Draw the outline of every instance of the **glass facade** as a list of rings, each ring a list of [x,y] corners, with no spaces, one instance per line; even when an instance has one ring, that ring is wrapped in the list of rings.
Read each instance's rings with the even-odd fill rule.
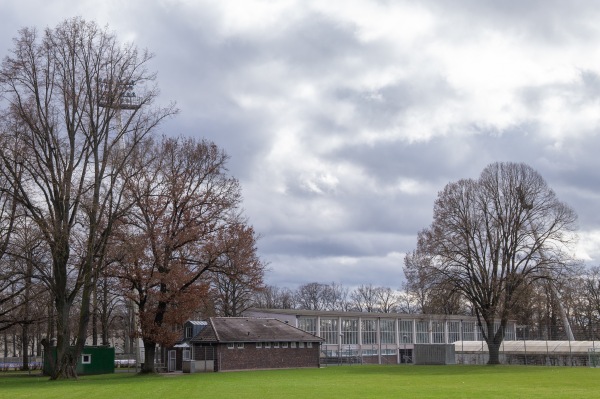
[[[392,344],[396,343],[396,325],[395,320],[387,319],[380,319],[380,326],[381,344]]]
[[[460,333],[460,321],[449,321],[448,324],[448,343],[453,343],[461,340]]]
[[[338,318],[321,318],[320,323],[320,336],[324,339],[326,344],[338,344]]]
[[[463,339],[465,341],[474,341],[476,340],[475,331],[475,323],[471,321],[463,321],[462,323]]]
[[[400,320],[399,323],[399,332],[400,340],[402,344],[407,343],[412,343],[414,342],[413,337],[413,321],[411,320]]]
[[[436,344],[453,343],[461,340],[470,341],[479,341],[484,338],[475,319],[467,316],[467,320],[449,320],[439,317],[412,319],[403,319],[391,317],[382,318],[375,315],[358,316],[350,313],[346,318],[342,314],[338,315],[324,314],[325,317],[309,315],[298,316],[298,328],[312,334],[318,335],[326,341],[322,345],[364,345],[359,349],[363,354],[365,350],[374,350],[379,347],[378,354],[383,347],[390,349],[390,345],[397,345],[400,349],[403,345],[420,344]],[[515,340],[515,325],[511,322],[507,327],[505,333],[505,340]],[[348,346],[342,351],[350,351],[358,348]],[[501,323],[496,322],[493,328],[498,329]],[[340,350],[329,347],[323,350]]]
[[[416,343],[429,343],[429,321],[422,320],[418,320],[417,322],[416,320]]]
[[[298,320],[298,328],[307,332],[314,335],[317,335],[317,318],[315,317],[300,317]]]
[[[432,321],[431,323],[432,339],[432,343],[445,343],[445,322],[441,321]]]
[[[377,326],[376,324],[377,320],[373,319],[362,319],[361,322],[361,331],[362,337],[361,335],[363,345],[370,345],[377,344]]]
[[[358,319],[341,319],[341,330],[342,344],[358,344]]]

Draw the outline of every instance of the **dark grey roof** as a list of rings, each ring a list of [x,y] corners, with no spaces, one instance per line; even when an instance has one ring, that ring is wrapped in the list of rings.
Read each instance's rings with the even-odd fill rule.
[[[184,343],[189,342],[191,338],[197,336],[202,330],[208,326],[208,321],[201,321],[189,320],[184,323],[184,329],[182,332],[182,336],[177,343],[181,344]],[[191,337],[185,337],[186,331],[186,327],[191,327],[192,329]]]
[[[268,318],[226,317],[209,318],[209,325],[189,342],[284,342],[288,341],[309,342],[321,342],[323,339],[292,326],[276,319]]]

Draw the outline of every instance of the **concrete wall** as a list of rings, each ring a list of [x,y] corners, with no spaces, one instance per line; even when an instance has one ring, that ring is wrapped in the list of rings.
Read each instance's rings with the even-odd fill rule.
[[[414,364],[423,365],[425,364],[436,365],[456,364],[455,355],[455,349],[453,344],[448,344],[444,345],[440,344],[418,344],[414,346]]]

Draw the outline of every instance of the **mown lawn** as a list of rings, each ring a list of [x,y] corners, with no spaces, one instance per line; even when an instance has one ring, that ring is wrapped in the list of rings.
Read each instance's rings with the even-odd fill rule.
[[[100,399],[107,398],[141,399],[152,398],[168,399],[173,398],[255,398],[259,399],[284,398],[463,398],[589,398],[600,396],[600,369],[559,367],[506,366],[345,366],[317,369],[279,370],[183,375],[138,376],[131,373],[120,373],[108,375],[83,377],[75,381],[48,381],[47,377],[10,374],[0,374],[0,398],[66,399],[71,398]]]

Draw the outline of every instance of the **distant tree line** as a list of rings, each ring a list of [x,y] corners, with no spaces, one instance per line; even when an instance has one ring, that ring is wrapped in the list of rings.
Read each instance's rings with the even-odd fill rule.
[[[363,284],[351,289],[338,283],[324,283],[314,282],[303,284],[294,289],[269,285],[255,292],[252,301],[245,306],[269,309],[289,309],[345,312],[346,311],[392,313],[454,315],[476,316],[470,304],[448,286],[429,286],[412,273],[410,265],[414,254],[408,254],[405,260],[405,282],[397,289],[369,284]],[[516,307],[511,317],[522,330],[518,331],[519,336],[532,339],[564,340],[566,337],[558,304],[559,299],[565,310],[576,340],[600,340],[600,266],[588,267],[578,267],[558,283],[559,298],[546,281],[531,286]]]

